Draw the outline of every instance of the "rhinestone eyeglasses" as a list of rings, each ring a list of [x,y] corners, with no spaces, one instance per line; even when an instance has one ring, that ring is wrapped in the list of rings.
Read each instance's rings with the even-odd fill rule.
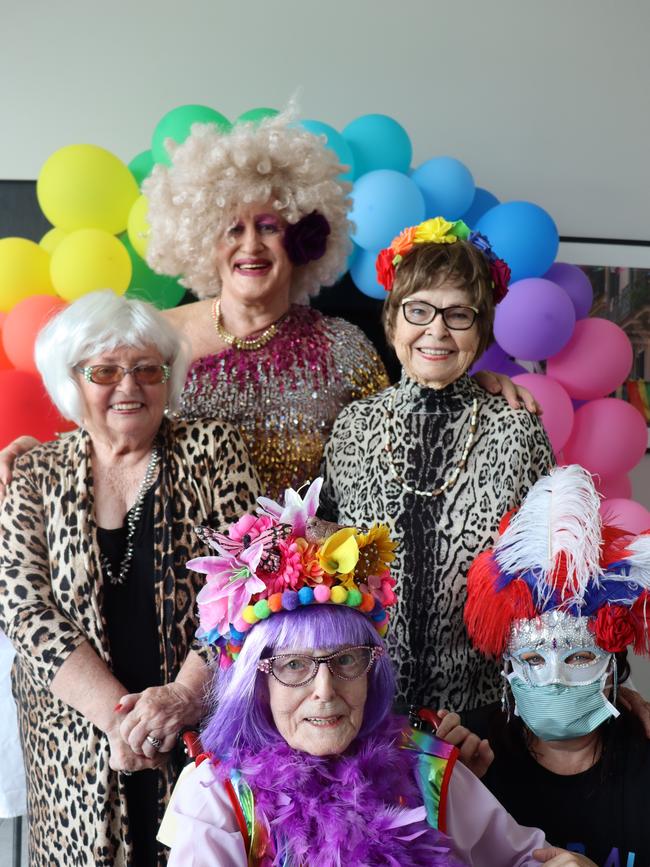
[[[479,313],[478,309],[471,306],[451,306],[440,308],[425,301],[407,300],[401,306],[404,318],[411,324],[424,326],[430,324],[439,313],[446,327],[451,330],[467,330],[472,327]]]
[[[356,646],[343,649],[329,655],[316,657],[300,654],[282,654],[259,660],[258,670],[266,674],[270,674],[283,685],[290,687],[298,687],[306,685],[315,679],[321,664],[326,664],[331,674],[340,679],[349,681],[363,676],[371,669],[377,659],[384,654],[383,648],[376,646]]]
[[[136,382],[140,385],[150,385],[163,383],[169,380],[171,372],[170,366],[166,364],[149,364],[137,365],[131,368],[126,368],[116,364],[103,364],[105,365],[81,366],[74,368],[83,374],[86,381],[101,385],[113,385],[119,383],[128,374],[132,374]]]

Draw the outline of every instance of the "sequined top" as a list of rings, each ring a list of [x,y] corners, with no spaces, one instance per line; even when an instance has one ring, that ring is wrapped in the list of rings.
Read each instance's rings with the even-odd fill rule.
[[[181,400],[181,413],[188,417],[218,417],[239,426],[266,493],[275,498],[288,486],[298,487],[318,474],[324,446],[339,411],[353,400],[371,395],[389,385],[386,371],[374,347],[357,327],[339,318],[326,317],[314,309],[295,305],[281,322],[274,338],[258,350],[240,350],[233,348],[200,359],[192,365]]]

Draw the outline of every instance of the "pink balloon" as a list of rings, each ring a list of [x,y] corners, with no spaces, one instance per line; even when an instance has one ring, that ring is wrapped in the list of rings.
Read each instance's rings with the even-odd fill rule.
[[[614,398],[604,398],[586,403],[575,412],[573,429],[563,451],[566,462],[580,464],[590,472],[606,478],[615,478],[629,472],[643,458],[648,442],[648,433],[645,419],[630,403]]]
[[[608,479],[598,476],[593,479],[597,490],[605,499],[632,499],[632,483],[628,475]]]
[[[564,388],[553,380],[541,374],[525,373],[514,377],[512,381],[530,390],[543,409],[541,421],[547,433],[553,449],[556,454],[563,448],[568,439],[572,429],[574,417],[574,409],[570,398]]]
[[[601,516],[604,523],[615,526],[621,529],[637,534],[650,529],[650,512],[641,504],[633,500],[625,498],[614,498],[605,500],[601,503],[600,510]]]
[[[626,334],[619,326],[605,319],[592,318],[576,321],[575,329],[570,339],[561,351],[547,360],[547,374],[564,386],[571,397],[582,400],[589,400],[605,396],[611,393],[627,379],[631,369],[633,358],[632,346]]]

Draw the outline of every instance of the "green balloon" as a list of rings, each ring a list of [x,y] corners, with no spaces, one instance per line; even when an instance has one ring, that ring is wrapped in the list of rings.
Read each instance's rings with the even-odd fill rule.
[[[153,133],[151,150],[155,162],[169,165],[171,161],[165,146],[165,141],[169,138],[180,144],[187,138],[193,123],[212,123],[225,132],[231,129],[232,125],[224,115],[214,109],[200,105],[183,105],[169,111],[158,123]]]
[[[260,107],[251,109],[243,113],[237,118],[236,123],[251,122],[258,123],[263,119],[269,117],[273,117],[279,114],[279,111],[272,108]]]
[[[142,182],[151,172],[155,163],[151,150],[146,150],[138,154],[127,164],[137,183],[140,187]]]
[[[119,236],[131,259],[132,265],[132,276],[129,287],[125,293],[128,298],[141,300],[150,303],[159,309],[166,309],[176,306],[185,294],[185,288],[179,284],[177,278],[156,274],[136,252],[126,234]]]

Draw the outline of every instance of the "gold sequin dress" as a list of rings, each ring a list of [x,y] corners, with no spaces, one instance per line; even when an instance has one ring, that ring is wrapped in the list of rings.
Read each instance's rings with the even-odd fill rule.
[[[262,488],[272,497],[278,496],[287,486],[298,487],[318,474],[324,447],[338,413],[353,400],[368,396],[388,386],[386,371],[374,347],[356,326],[339,318],[327,317],[309,307],[295,305],[281,322],[274,338],[258,350],[241,350],[233,348],[199,359],[190,369],[181,402],[181,414],[189,418],[212,417],[224,419],[239,427],[262,482]]]

